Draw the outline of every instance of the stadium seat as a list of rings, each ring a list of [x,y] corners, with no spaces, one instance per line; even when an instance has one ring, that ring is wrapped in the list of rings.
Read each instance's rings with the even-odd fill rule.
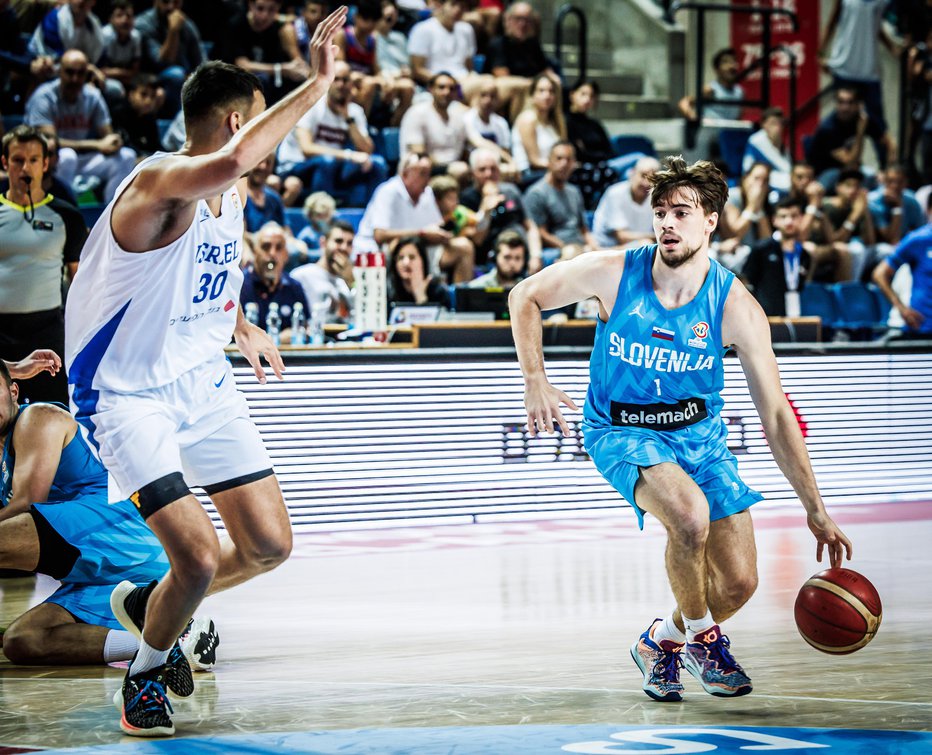
[[[878,325],[880,321],[880,312],[875,299],[865,284],[855,281],[837,283],[832,286],[832,293],[835,298],[840,317],[847,327],[872,327]]]
[[[547,247],[542,249],[542,262],[545,267],[552,264],[560,258],[561,249],[555,248]]]
[[[719,146],[722,158],[728,167],[729,175],[738,178],[743,174],[742,165],[745,148],[752,132],[748,129],[740,128],[726,128],[719,131]]]
[[[383,156],[393,170],[400,158],[400,129],[396,127],[386,127],[381,130],[380,148],[375,150]]]
[[[335,214],[335,218],[350,223],[353,227],[354,231],[358,231],[359,225],[365,211],[365,208],[352,208],[348,207],[339,209]]]
[[[308,225],[308,221],[301,208],[293,207],[285,207],[285,217],[286,223],[296,238],[304,227]]]
[[[595,211],[590,210],[585,212],[585,219],[588,230],[592,230],[593,226]]]
[[[80,206],[79,209],[88,228],[91,228],[96,222],[104,209],[103,205],[96,204],[94,205],[88,205]]]
[[[20,125],[24,122],[24,116],[20,115],[6,114],[2,116],[4,130],[9,131]]]
[[[648,138],[642,135],[622,134],[611,137],[611,142],[616,156],[624,156],[635,152],[655,157],[658,155],[654,143]]]
[[[802,316],[817,316],[821,318],[823,327],[833,329],[841,327],[841,323],[835,298],[827,285],[816,283],[809,283],[803,289],[800,295]]]
[[[162,142],[171,125],[173,121],[170,119],[157,119],[157,125],[159,137],[159,141]]]
[[[886,324],[892,307],[891,303],[877,286],[871,283],[872,284],[867,284],[868,289],[876,301],[878,309],[881,324]]]

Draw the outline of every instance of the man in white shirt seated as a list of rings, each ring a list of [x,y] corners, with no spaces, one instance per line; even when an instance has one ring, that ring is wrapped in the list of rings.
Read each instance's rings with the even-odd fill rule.
[[[432,174],[448,173],[458,180],[468,173],[468,167],[464,161],[467,143],[467,137],[464,116],[468,108],[456,99],[457,81],[447,72],[439,72],[430,79],[429,90],[432,99],[413,105],[401,120],[399,140],[402,152],[413,152],[426,153],[432,162]]]
[[[650,200],[650,179],[660,166],[658,161],[652,157],[643,157],[636,163],[627,180],[615,184],[608,188],[601,198],[593,217],[593,232],[600,248],[624,247],[635,247],[656,242],[653,227],[653,211]]]
[[[518,177],[511,152],[511,127],[506,119],[497,113],[499,101],[496,85],[492,79],[481,85],[471,101],[472,107],[465,113],[464,120],[468,142],[476,149],[485,148],[496,150],[504,173],[511,179]]]
[[[300,283],[303,288],[311,310],[308,314],[313,317],[323,317],[325,323],[349,324],[353,309],[353,295],[351,290],[354,280],[351,256],[353,244],[354,231],[351,225],[344,221],[337,220],[330,226],[322,245],[322,254],[318,261],[300,266],[291,271],[291,277]]]
[[[453,284],[472,280],[475,261],[474,247],[468,239],[455,237],[441,226],[442,216],[428,183],[431,175],[431,161],[424,153],[407,153],[399,163],[399,174],[378,187],[366,209],[353,244],[353,253],[372,252],[387,247],[395,240],[409,236],[419,237],[430,245],[432,267],[448,272]]]
[[[277,174],[285,179],[285,188],[293,193],[296,187],[289,184],[289,177],[295,177],[303,183],[298,194],[305,195],[319,191],[338,197],[351,207],[364,207],[377,186],[386,180],[389,170],[386,162],[382,156],[374,154],[374,143],[368,132],[368,123],[362,107],[351,101],[350,67],[348,63],[342,61],[335,63],[335,76],[326,98],[319,100],[300,120],[279,148]]]
[[[792,162],[789,152],[784,142],[784,114],[782,108],[774,107],[763,111],[760,123],[760,129],[751,135],[746,145],[742,161],[742,172],[747,173],[755,162],[767,163],[771,168],[769,182],[770,187],[784,193],[789,191]]]
[[[475,90],[485,78],[473,71],[473,59],[477,51],[475,32],[468,22],[461,20],[467,8],[466,0],[444,0],[435,9],[432,17],[414,25],[409,34],[408,47],[413,77],[418,84],[426,87],[434,75],[443,71],[449,73],[462,88],[464,99],[470,100]]]

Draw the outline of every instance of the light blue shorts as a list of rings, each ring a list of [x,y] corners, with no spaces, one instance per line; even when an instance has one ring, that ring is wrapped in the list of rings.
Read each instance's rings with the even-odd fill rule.
[[[78,550],[79,554],[69,573],[61,578],[62,586],[45,601],[59,605],[80,621],[113,629],[121,629],[110,609],[109,596],[115,586],[124,579],[139,584],[161,579],[169,569],[168,559],[158,540],[130,501],[124,500],[114,504],[108,504],[104,493],[59,503],[34,504],[33,508],[63,540]]]
[[[761,494],[747,486],[738,474],[737,460],[727,447],[723,436],[720,441],[706,445],[698,453],[695,447],[688,452],[685,446],[676,442],[683,430],[665,437],[665,433],[644,429],[632,429],[585,428],[586,449],[599,472],[630,503],[638,518],[639,528],[643,529],[645,512],[635,503],[635,488],[643,468],[666,462],[677,464],[700,488],[708,501],[711,521],[724,518],[744,510],[764,498]]]

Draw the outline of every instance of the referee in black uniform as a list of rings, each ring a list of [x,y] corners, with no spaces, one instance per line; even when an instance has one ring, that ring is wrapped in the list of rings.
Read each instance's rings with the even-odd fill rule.
[[[50,348],[60,355],[64,353],[64,331],[62,289],[64,268],[70,281],[75,272],[87,230],[80,212],[73,206],[45,192],[42,186],[43,173],[48,169],[48,146],[44,138],[35,128],[22,125],[7,133],[2,139],[2,166],[9,174],[9,188],[0,198],[0,357],[10,361],[20,360],[37,348]],[[68,402],[67,378],[63,369],[55,375],[44,373],[20,385],[20,400]]]

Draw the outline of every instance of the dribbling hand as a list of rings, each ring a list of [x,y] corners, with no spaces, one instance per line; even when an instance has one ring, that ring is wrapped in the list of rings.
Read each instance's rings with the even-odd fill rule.
[[[822,562],[823,550],[827,549],[830,566],[835,569],[841,566],[843,558],[851,559],[853,552],[853,547],[850,541],[838,527],[827,513],[823,512],[808,515],[807,521],[808,527],[816,538],[817,542],[816,556],[818,563]]]
[[[337,49],[333,42],[334,36],[346,24],[347,6],[341,6],[318,25],[309,44],[310,78],[318,77],[331,83],[335,74],[334,68]]]

